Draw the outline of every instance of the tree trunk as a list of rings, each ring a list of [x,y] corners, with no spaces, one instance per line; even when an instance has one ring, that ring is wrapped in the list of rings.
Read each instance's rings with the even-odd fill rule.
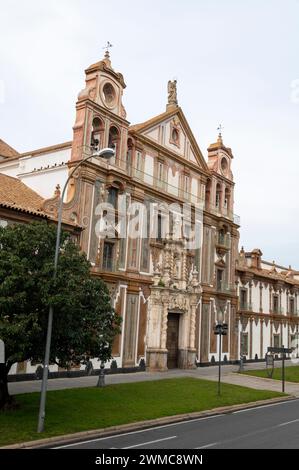
[[[0,363],[0,410],[5,408],[5,407],[11,403],[11,398],[8,391],[8,380],[7,382],[8,370],[5,364]]]

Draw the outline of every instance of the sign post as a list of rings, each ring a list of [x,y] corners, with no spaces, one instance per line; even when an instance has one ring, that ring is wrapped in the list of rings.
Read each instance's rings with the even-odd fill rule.
[[[225,323],[219,323],[215,325],[214,329],[214,333],[215,335],[219,335],[219,360],[218,379],[218,395],[220,396],[221,373],[221,351],[222,343],[221,338],[222,340],[222,335],[227,335],[228,327],[229,326]]]
[[[0,339],[0,383],[3,383],[5,375],[5,346],[3,340]]]
[[[3,340],[0,339],[0,364],[5,364],[5,346]]]
[[[282,347],[268,347],[267,350],[268,353],[278,354],[282,354],[282,391],[284,394],[285,390],[285,360],[286,354],[290,354],[292,352],[292,348],[284,348],[283,344]]]

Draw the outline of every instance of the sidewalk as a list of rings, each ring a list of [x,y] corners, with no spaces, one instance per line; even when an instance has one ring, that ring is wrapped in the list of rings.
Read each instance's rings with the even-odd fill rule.
[[[172,369],[166,372],[143,372],[123,374],[106,375],[106,384],[130,383],[184,377],[191,377],[218,381],[218,366],[217,366],[204,367],[193,370]],[[233,372],[238,372],[238,365],[224,365],[221,367],[222,381],[228,383],[258,389],[271,390],[281,392],[281,382],[276,380],[266,379],[245,375],[237,374]],[[84,377],[53,379],[48,380],[48,390],[58,390],[72,388],[76,388],[93,387],[97,385],[98,376],[87,376]],[[14,395],[23,393],[40,392],[41,384],[40,380],[35,381],[21,382],[12,382],[8,384],[10,394]],[[299,384],[290,383],[286,382],[286,393],[299,397]],[[251,363],[245,365],[244,370],[265,369],[265,363]],[[275,366],[280,368],[280,361],[276,361]],[[293,366],[290,362],[286,367]]]

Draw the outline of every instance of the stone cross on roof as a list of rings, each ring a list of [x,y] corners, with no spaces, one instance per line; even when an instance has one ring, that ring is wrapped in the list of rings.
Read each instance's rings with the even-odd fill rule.
[[[109,49],[113,47],[113,46],[108,40],[107,43],[105,47],[102,48],[106,50],[105,54],[105,58],[109,58],[110,57],[109,50]]]
[[[224,128],[220,123],[217,129],[219,132],[219,137],[222,137],[222,131]]]

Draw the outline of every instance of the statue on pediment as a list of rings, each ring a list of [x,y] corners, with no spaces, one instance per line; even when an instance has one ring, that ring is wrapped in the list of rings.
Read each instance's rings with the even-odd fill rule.
[[[176,105],[178,104],[177,97],[177,81],[175,80],[173,81],[169,80],[168,83],[168,104],[172,104]]]

